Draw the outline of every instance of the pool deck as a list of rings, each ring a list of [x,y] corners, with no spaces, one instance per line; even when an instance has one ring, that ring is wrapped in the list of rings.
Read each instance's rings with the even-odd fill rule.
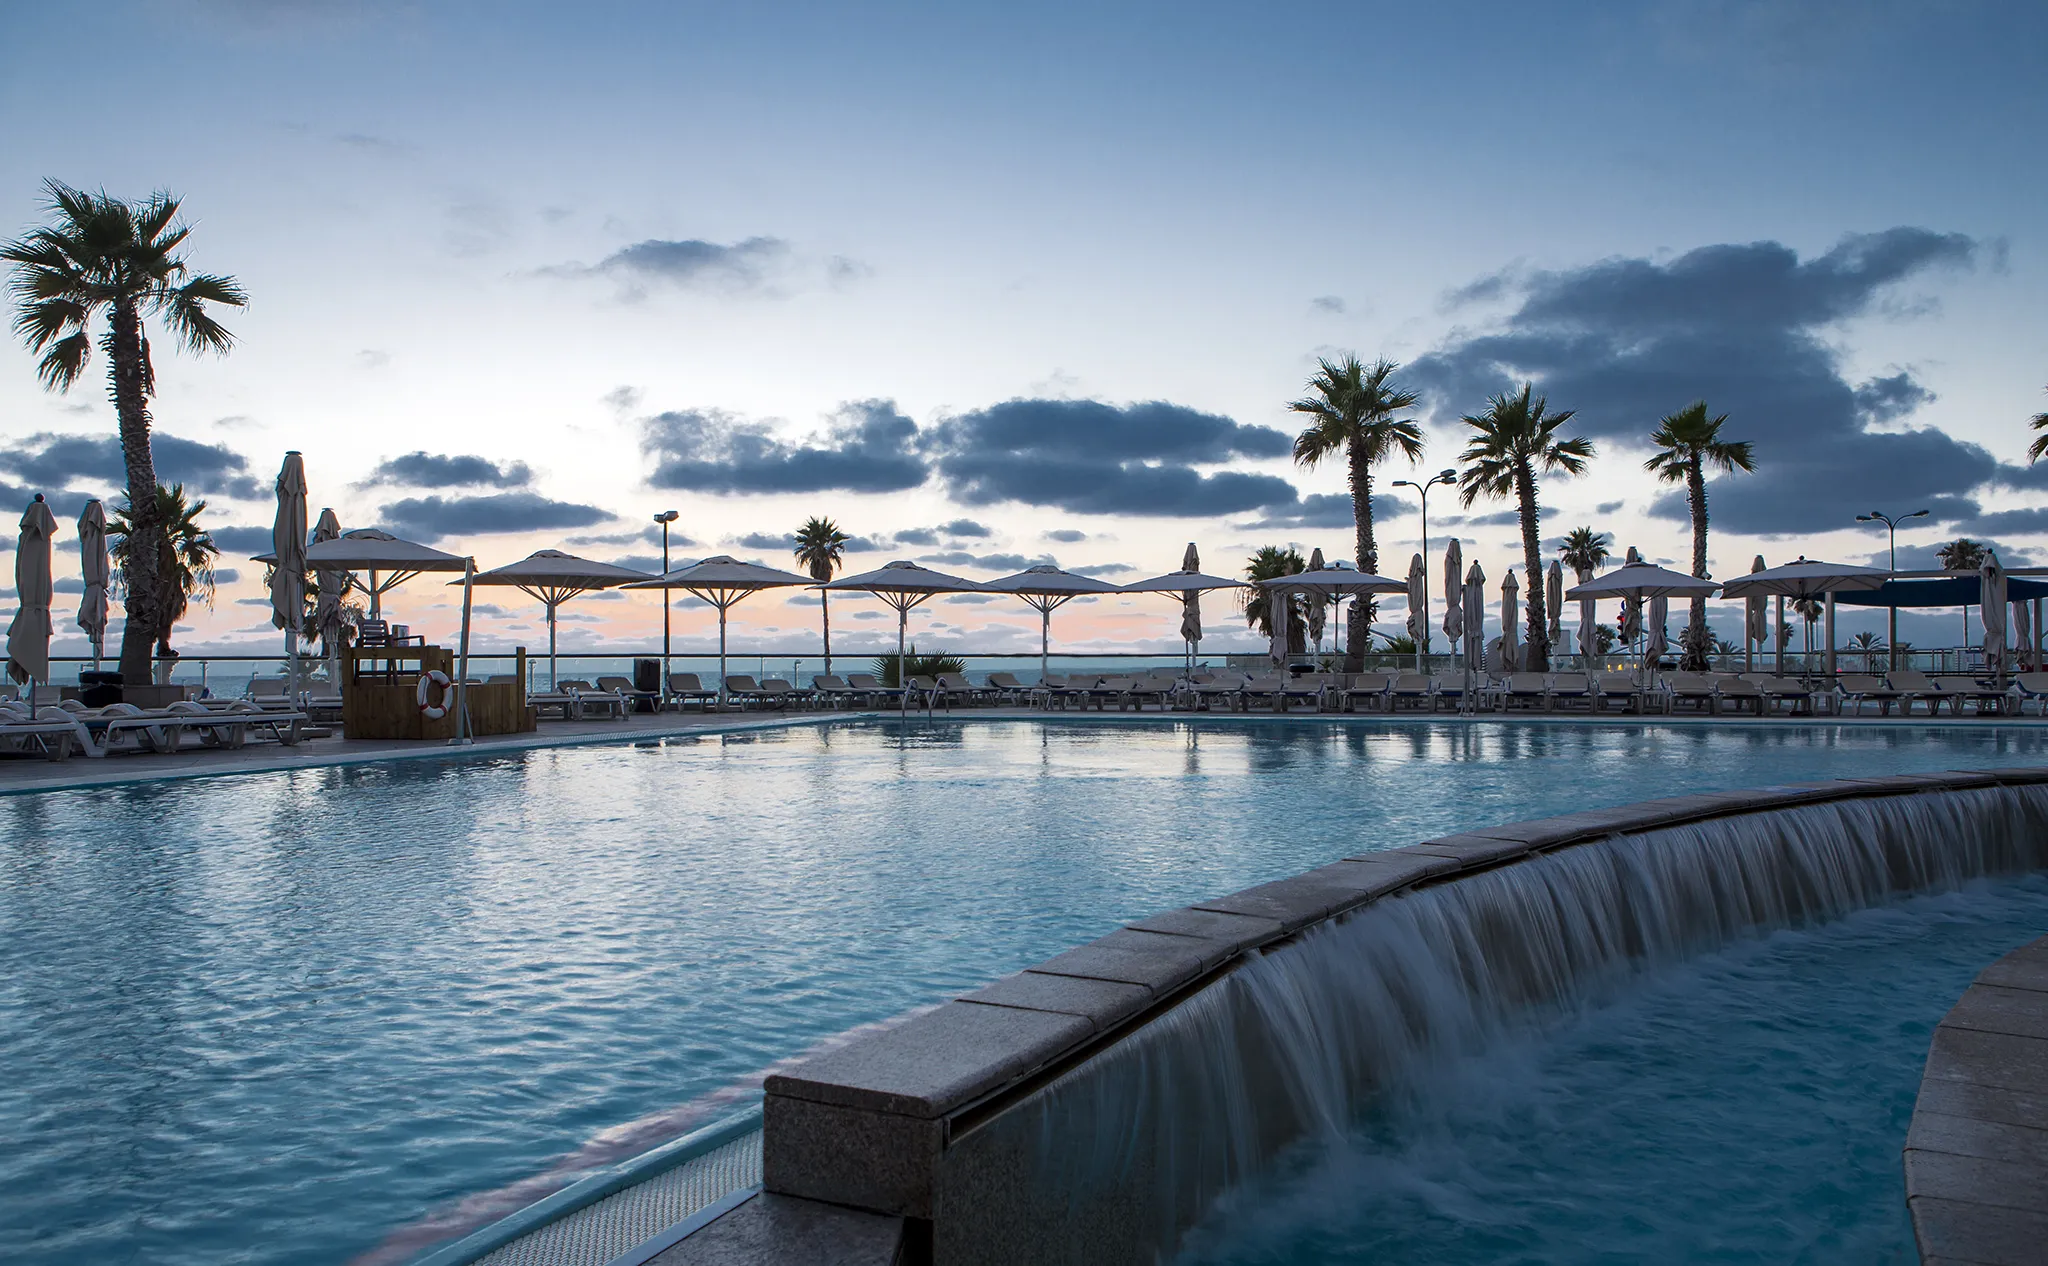
[[[1906,1190],[1919,1251],[1926,1263],[2030,1264],[2048,1261],[2048,936],[2010,952],[1982,972],[1936,1029],[1904,1151]]]
[[[1690,715],[1594,715],[1561,713],[1285,712],[1092,711],[991,707],[935,711],[819,711],[632,714],[623,720],[545,721],[537,733],[480,737],[467,746],[404,740],[346,740],[338,732],[287,747],[261,740],[235,750],[195,747],[172,754],[128,753],[97,759],[74,755],[65,762],[23,757],[0,760],[0,795],[87,788],[153,781],[375,763],[406,759],[478,759],[531,749],[644,742],[766,730],[851,720],[884,720],[906,715],[913,720],[1029,720],[1079,724],[1116,723],[1175,724],[1190,721],[1225,724],[1320,723],[1334,726],[1498,723],[1582,726],[1641,725],[1674,726],[1877,726],[2048,727],[2048,717],[1775,717]]]

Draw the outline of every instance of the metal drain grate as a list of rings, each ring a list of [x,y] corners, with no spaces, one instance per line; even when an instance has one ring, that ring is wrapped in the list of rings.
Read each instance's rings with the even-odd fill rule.
[[[476,1259],[477,1266],[604,1266],[628,1251],[732,1193],[761,1183],[762,1134],[757,1129],[543,1226]]]

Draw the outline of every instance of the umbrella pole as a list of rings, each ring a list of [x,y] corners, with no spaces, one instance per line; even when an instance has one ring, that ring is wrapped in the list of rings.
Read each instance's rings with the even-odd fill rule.
[[[1781,593],[1776,598],[1775,612],[1776,620],[1771,632],[1775,651],[1775,675],[1782,678],[1785,670],[1784,603],[1784,597]]]
[[[369,586],[369,592],[370,604],[367,618],[374,620],[380,618],[381,602],[381,590],[378,585],[377,571],[371,568],[368,573],[370,581]]]
[[[1826,594],[1824,607],[1826,643],[1824,658],[1824,671],[1828,679],[1832,680],[1836,674],[1836,664],[1835,595],[1830,591]]]
[[[899,696],[899,713],[907,713],[908,689],[906,650],[907,612],[909,608],[907,603],[898,603],[897,607],[899,614],[898,684]]]
[[[720,712],[724,711],[727,706],[726,682],[728,649],[727,644],[727,616],[728,606],[722,603],[718,606],[719,616],[719,652],[720,666],[718,695]]]
[[[557,623],[556,618],[557,604],[550,601],[547,605],[547,617],[549,637],[550,680],[549,689],[550,693],[555,693],[558,668],[557,661]]]
[[[1049,630],[1051,605],[1048,603],[1040,607],[1042,620],[1041,641],[1041,682],[1046,675],[1049,659]]]
[[[460,632],[457,677],[455,688],[455,707],[458,719],[457,734],[451,743],[457,745],[468,745],[471,741],[469,719],[466,708],[466,682],[468,677],[474,569],[474,558],[465,558],[462,619]]]

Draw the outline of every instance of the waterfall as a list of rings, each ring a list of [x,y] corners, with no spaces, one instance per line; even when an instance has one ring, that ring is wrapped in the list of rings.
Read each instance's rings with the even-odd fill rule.
[[[1908,894],[1949,889],[1981,877],[2022,873],[2048,863],[2048,788],[1997,788],[1827,802],[1602,839],[1380,900],[1253,958],[1114,1045],[1053,1080],[956,1143],[981,1172],[1005,1173],[1028,1189],[1014,1227],[1009,1214],[960,1217],[957,1243],[989,1245],[991,1230],[1032,1245],[1019,1260],[1138,1261],[1166,1256],[1219,1195],[1251,1177],[1281,1149],[1309,1135],[1338,1135],[1373,1095],[1396,1091],[1421,1064],[1483,1049],[1511,1028],[1543,1024],[1610,995],[1630,977],[1754,934],[1831,919]]]

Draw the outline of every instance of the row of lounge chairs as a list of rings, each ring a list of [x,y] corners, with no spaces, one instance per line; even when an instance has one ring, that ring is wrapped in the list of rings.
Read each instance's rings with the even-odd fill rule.
[[[72,699],[36,706],[32,701],[0,701],[0,754],[38,756],[61,761],[74,754],[97,758],[120,752],[176,753],[192,738],[202,747],[237,749],[253,736],[265,736],[285,746],[298,744],[308,717],[302,712],[260,708],[245,700],[176,701],[161,709],[147,710],[122,702],[91,709]]]

